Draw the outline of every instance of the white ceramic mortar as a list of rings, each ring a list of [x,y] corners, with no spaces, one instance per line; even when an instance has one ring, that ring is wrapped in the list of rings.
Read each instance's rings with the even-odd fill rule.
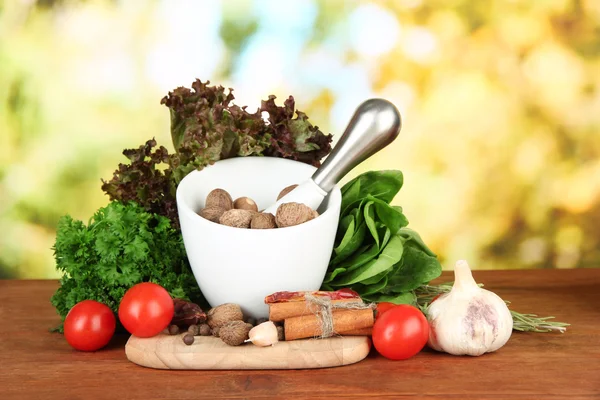
[[[241,306],[245,314],[257,318],[268,317],[268,307],[264,303],[264,297],[278,291],[318,290],[323,280],[331,254],[338,224],[341,202],[341,190],[336,186],[319,207],[320,217],[300,225],[284,228],[257,230],[228,227],[207,220],[196,214],[204,207],[206,197],[211,190],[221,188],[230,193],[233,199],[244,196],[250,197],[257,202],[259,210],[271,205],[284,187],[306,181],[317,169],[304,163],[279,158],[265,157],[240,157],[220,161],[200,171],[193,171],[180,182],[176,194],[178,211],[185,248],[195,277],[203,294],[211,306],[227,303],[235,303]]]

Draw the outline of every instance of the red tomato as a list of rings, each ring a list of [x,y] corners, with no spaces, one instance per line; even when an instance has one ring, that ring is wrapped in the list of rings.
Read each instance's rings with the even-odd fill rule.
[[[427,342],[429,333],[429,325],[424,315],[418,308],[408,305],[397,305],[380,316],[375,322],[372,333],[373,344],[378,352],[385,357],[394,360],[401,360],[409,358],[421,351]]]
[[[148,282],[135,285],[126,292],[120,303],[118,312],[120,321],[127,330],[133,335],[139,337],[151,337],[157,335],[167,327],[173,318],[174,312],[174,306],[172,298],[166,290],[160,285]]]
[[[85,300],[76,304],[68,313],[65,319],[64,326],[64,334],[67,341],[73,348],[83,351],[95,351],[100,349],[107,345],[114,333],[116,325],[116,320],[113,312],[109,307],[99,302],[92,300]]]
[[[397,306],[396,304],[389,302],[379,302],[381,303],[377,303],[376,318],[377,319],[384,313],[389,310]]]

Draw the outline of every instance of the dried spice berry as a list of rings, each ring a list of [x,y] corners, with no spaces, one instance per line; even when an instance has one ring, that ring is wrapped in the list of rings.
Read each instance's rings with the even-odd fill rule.
[[[209,336],[212,334],[210,326],[207,324],[203,324],[199,326],[199,334],[202,336]]]
[[[189,334],[184,335],[183,340],[184,343],[189,346],[193,344],[195,339],[193,335],[188,333]]]
[[[188,329],[188,333],[193,335],[196,336],[199,334],[199,326],[197,325],[190,325],[190,327]]]

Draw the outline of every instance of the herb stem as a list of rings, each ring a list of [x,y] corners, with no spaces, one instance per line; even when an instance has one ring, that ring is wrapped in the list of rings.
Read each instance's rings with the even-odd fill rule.
[[[564,333],[569,325],[571,324],[549,320],[554,319],[554,316],[540,317],[535,314],[525,314],[512,310],[510,311],[513,318],[513,329],[518,331],[527,332],[555,332]],[[448,293],[452,288],[453,282],[448,282],[437,285],[422,285],[415,290],[415,294],[417,299],[417,304],[424,313],[433,299],[438,295]],[[483,284],[478,284],[479,287],[483,287]],[[510,301],[504,301],[509,305]]]

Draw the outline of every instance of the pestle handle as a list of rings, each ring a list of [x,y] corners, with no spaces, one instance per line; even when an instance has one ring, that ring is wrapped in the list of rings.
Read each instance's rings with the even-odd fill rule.
[[[384,99],[374,98],[364,102],[358,107],[343,134],[333,150],[318,170],[313,174],[312,179],[324,192],[328,192],[349,172],[356,166],[388,145],[398,136],[401,128],[401,117],[399,112],[393,104]]]

